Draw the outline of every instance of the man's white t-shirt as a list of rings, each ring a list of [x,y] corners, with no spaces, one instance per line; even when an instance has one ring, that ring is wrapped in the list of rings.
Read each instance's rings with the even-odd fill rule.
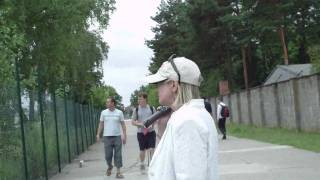
[[[101,111],[100,121],[103,121],[104,123],[104,127],[103,136],[120,136],[121,134],[120,125],[121,127],[121,121],[124,121],[124,117],[123,112],[117,109],[115,109],[112,111],[111,111],[108,109]]]

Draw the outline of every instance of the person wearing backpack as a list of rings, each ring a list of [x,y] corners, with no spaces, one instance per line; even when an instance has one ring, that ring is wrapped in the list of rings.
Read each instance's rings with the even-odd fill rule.
[[[146,93],[140,93],[138,96],[138,105],[134,110],[132,116],[132,125],[137,126],[137,137],[139,145],[140,153],[139,155],[140,159],[140,170],[143,171],[145,170],[145,164],[144,164],[146,152],[151,154],[150,155],[150,160],[153,155],[154,150],[156,142],[156,134],[154,129],[154,125],[153,125],[149,127],[148,128],[144,127],[144,121],[153,114],[156,110],[151,106],[147,104],[147,100],[148,96]]]
[[[222,139],[225,140],[226,140],[226,125],[225,127],[226,122],[226,118],[229,117],[229,110],[227,105],[221,101],[219,101],[217,108],[217,115],[218,123],[218,127],[220,131],[223,135]]]

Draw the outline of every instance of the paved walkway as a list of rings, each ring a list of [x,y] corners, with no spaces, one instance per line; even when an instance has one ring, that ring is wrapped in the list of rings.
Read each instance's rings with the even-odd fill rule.
[[[320,180],[320,153],[315,153],[290,147],[291,146],[276,145],[249,140],[231,137],[224,141],[219,141],[219,166],[220,180]],[[99,142],[90,147],[89,151],[81,155],[70,164],[64,167],[61,173],[51,178],[53,180],[111,180],[115,179],[115,169],[110,177],[105,176],[106,165],[104,159],[103,148],[103,144]],[[138,146],[136,138],[135,127],[132,127],[131,123],[127,122],[128,136],[128,142],[123,148],[123,155],[124,163],[123,172],[126,180],[148,180],[146,172],[140,172],[138,162]],[[79,160],[84,160],[84,165],[79,168]]]

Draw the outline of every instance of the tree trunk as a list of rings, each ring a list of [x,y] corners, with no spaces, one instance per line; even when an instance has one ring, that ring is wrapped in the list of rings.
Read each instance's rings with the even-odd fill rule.
[[[248,88],[251,87],[252,83],[253,84],[252,80],[253,81],[255,76],[254,75],[254,66],[252,65],[251,46],[251,45],[250,42],[246,48],[246,54],[247,62],[246,60],[247,68],[247,74]]]
[[[246,47],[244,46],[241,47],[242,55],[243,69],[245,86],[245,90],[246,89],[250,88],[248,86],[248,76],[247,69],[246,54]]]
[[[287,65],[289,64],[288,57],[288,53],[286,44],[285,39],[285,37],[284,28],[281,26],[278,31],[279,31],[279,32],[281,43],[283,50],[284,60],[284,64]]]

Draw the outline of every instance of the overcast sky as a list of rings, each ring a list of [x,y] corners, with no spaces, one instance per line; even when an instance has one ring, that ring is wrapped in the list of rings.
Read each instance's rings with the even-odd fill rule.
[[[154,36],[150,28],[156,25],[150,17],[156,15],[158,4],[159,6],[161,0],[116,0],[116,11],[111,16],[108,28],[103,36],[104,40],[110,45],[107,61],[104,61],[103,66],[104,75],[103,80],[106,85],[110,85],[115,88],[118,93],[123,97],[123,102],[125,106],[130,105],[130,96],[132,92],[140,87],[141,85],[146,84],[142,79],[149,73],[148,68],[153,52],[145,44],[146,39],[151,40]]]

